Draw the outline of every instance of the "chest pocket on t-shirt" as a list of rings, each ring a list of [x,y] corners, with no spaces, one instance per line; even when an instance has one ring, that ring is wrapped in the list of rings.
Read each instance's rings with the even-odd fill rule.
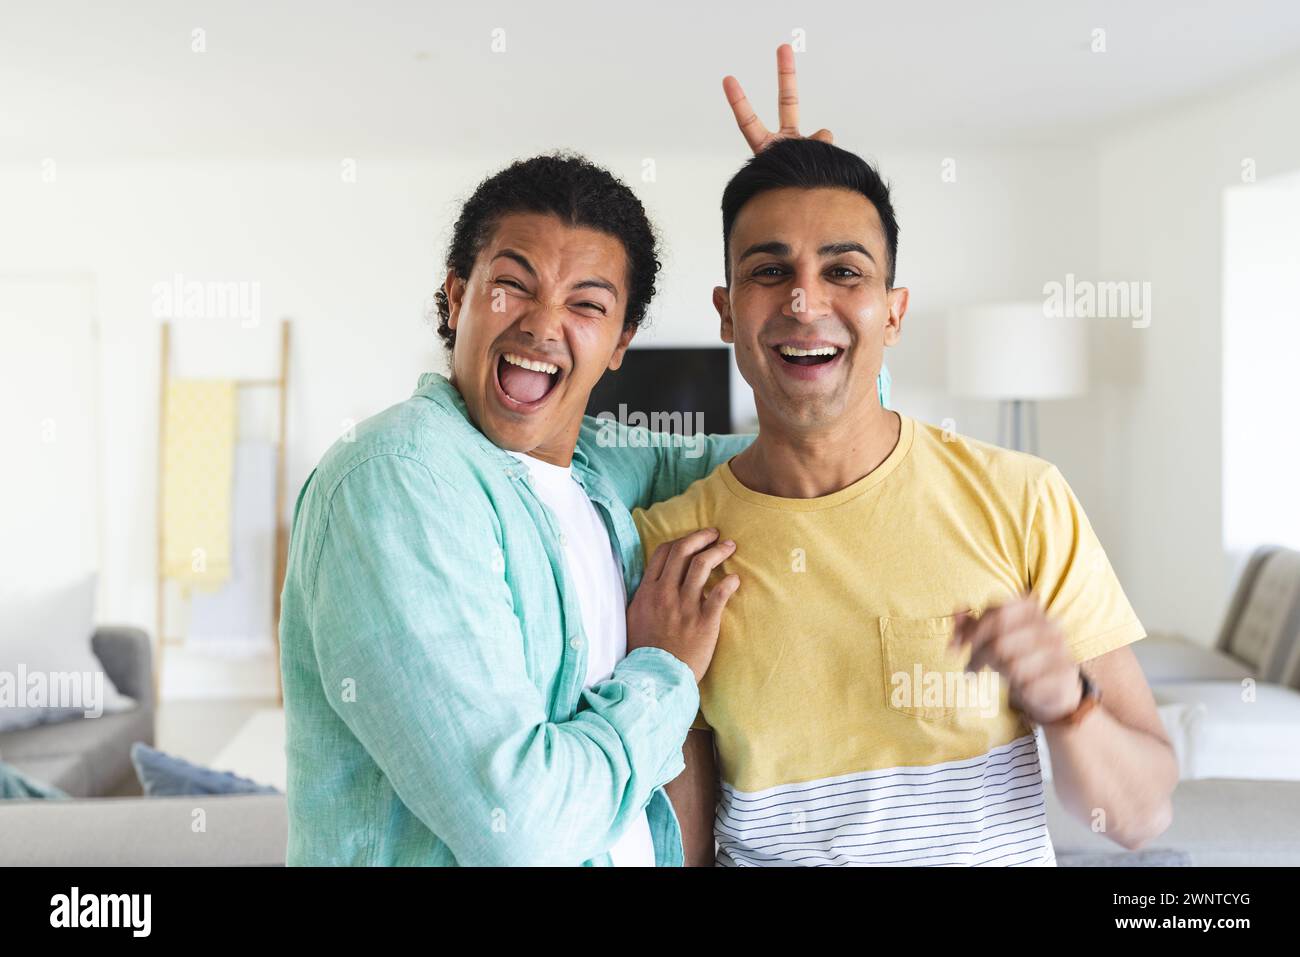
[[[963,702],[960,697],[967,680],[963,666],[968,657],[966,649],[951,650],[947,647],[954,634],[954,616],[928,618],[880,617],[879,625],[886,705],[892,710],[921,719],[938,720],[950,717]]]

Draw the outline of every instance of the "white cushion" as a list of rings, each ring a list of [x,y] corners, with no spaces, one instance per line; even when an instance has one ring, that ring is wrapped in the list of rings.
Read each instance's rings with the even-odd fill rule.
[[[1187,754],[1182,776],[1186,778],[1243,778],[1277,780],[1300,780],[1300,692],[1282,686],[1260,683],[1247,679],[1243,682],[1226,681],[1192,682],[1162,685],[1153,689],[1158,703],[1165,705],[1181,704],[1190,709],[1184,713],[1188,726]]]
[[[95,575],[91,575],[57,587],[12,587],[0,596],[0,674],[0,681],[5,681],[14,692],[17,707],[0,706],[0,731],[14,730],[48,721],[82,716],[97,704],[107,713],[129,710],[135,702],[117,690],[93,651]],[[18,683],[24,671],[28,676],[39,672],[47,676],[60,673],[102,675],[102,695],[98,703],[92,700],[96,691],[94,678],[90,686],[82,689],[81,707],[63,708],[26,707],[27,687]]]

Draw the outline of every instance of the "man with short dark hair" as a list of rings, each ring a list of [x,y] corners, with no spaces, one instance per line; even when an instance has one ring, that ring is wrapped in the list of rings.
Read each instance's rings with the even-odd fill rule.
[[[738,368],[753,389],[761,428],[756,442],[677,498],[634,514],[647,552],[691,527],[713,526],[738,544],[714,575],[738,575],[745,584],[725,609],[715,657],[701,687],[701,711],[686,747],[686,772],[668,788],[682,825],[688,863],[712,864],[731,865],[1004,865],[1053,863],[1034,726],[1043,727],[1064,806],[1129,848],[1148,841],[1167,827],[1177,764],[1129,644],[1145,636],[1081,507],[1057,468],[1040,459],[953,435],[882,407],[874,386],[885,348],[899,341],[909,291],[894,284],[899,230],[886,185],[863,159],[825,142],[777,142],[751,159],[726,187],[722,201],[727,284],[713,291],[723,340],[734,344]]]

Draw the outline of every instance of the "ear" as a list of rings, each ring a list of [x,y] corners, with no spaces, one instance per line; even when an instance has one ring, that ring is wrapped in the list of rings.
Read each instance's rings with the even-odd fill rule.
[[[884,345],[891,346],[897,343],[900,339],[903,320],[908,306],[909,298],[909,290],[905,287],[896,287],[888,292],[889,311],[884,332]]]
[[[466,283],[464,279],[459,278],[454,270],[449,270],[444,283],[443,290],[448,302],[449,311],[448,324],[451,329],[457,329],[458,316],[466,287]]]
[[[625,353],[637,331],[638,327],[633,325],[626,325],[620,334],[618,342],[607,367],[611,371],[619,369]]]
[[[713,289],[713,303],[720,318],[720,339],[726,343],[734,343],[734,332],[728,287],[718,286]]]

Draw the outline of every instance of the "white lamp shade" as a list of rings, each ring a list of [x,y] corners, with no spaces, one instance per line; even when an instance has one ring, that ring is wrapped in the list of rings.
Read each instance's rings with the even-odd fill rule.
[[[952,311],[947,324],[949,390],[955,395],[972,398],[1033,400],[1063,398],[1083,394],[1087,389],[1088,363],[1086,319],[1045,316],[1043,301],[987,304]]]

